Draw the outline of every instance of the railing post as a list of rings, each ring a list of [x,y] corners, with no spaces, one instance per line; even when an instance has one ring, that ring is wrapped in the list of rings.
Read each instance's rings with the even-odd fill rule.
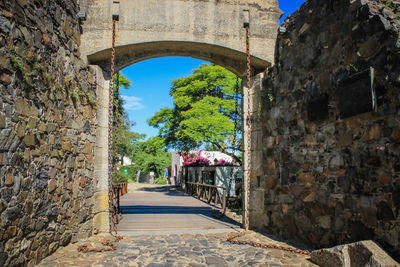
[[[224,189],[223,192],[223,196],[222,203],[223,201],[222,206],[223,210],[227,209],[226,208],[226,197],[227,193],[226,195],[226,189]]]

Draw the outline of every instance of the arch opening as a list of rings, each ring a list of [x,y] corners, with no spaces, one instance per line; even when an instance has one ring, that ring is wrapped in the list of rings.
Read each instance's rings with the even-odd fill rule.
[[[226,218],[221,221],[215,221],[212,215],[212,209],[205,204],[194,200],[188,199],[172,188],[166,187],[163,188],[141,185],[142,188],[135,188],[135,193],[140,194],[146,194],[150,191],[150,195],[146,195],[147,203],[129,196],[123,198],[121,204],[122,211],[125,215],[125,222],[123,219],[118,227],[122,231],[139,231],[129,224],[138,219],[136,214],[143,213],[142,217],[146,217],[146,213],[155,211],[161,214],[155,221],[152,220],[147,226],[140,226],[146,228],[156,227],[159,222],[156,220],[165,220],[164,209],[168,207],[168,213],[172,213],[176,216],[182,216],[181,224],[184,224],[194,216],[197,218],[201,215],[201,220],[199,220],[198,225],[193,226],[187,225],[187,229],[205,229],[211,227],[223,229],[232,227],[236,228],[240,227],[241,222],[231,220]],[[212,170],[212,166],[197,171],[202,174],[202,179],[206,179],[204,175],[214,174],[213,185],[218,186],[224,186],[220,183],[229,183],[229,192],[235,192],[239,190],[235,185],[235,180],[228,181],[228,176],[233,173],[237,174],[239,166],[233,167],[224,167],[218,171]],[[192,208],[186,207],[182,208],[180,204],[170,204],[168,198],[163,199],[164,202],[162,207],[157,206],[151,200],[149,196],[160,197],[160,192],[164,194],[184,197],[180,198],[191,203]],[[177,170],[177,165],[171,164],[172,169],[175,168],[174,173],[171,168],[171,179],[175,176],[182,182],[184,182],[184,177],[178,177],[180,171],[182,171],[182,164]],[[156,66],[154,67],[160,72],[166,72],[165,68]],[[163,227],[176,227],[166,221]],[[121,71],[130,71],[129,66]],[[193,182],[194,177],[186,177],[192,179],[188,182]],[[237,93],[240,94],[241,89],[237,88]],[[182,74],[183,78],[188,76],[186,74]],[[153,72],[148,76],[155,76]],[[147,77],[147,79],[154,79],[154,77]],[[134,78],[131,78],[134,85],[135,83]],[[156,229],[160,230],[165,229],[161,227]],[[146,91],[153,90],[148,87]],[[236,85],[240,88],[240,82]],[[174,69],[174,64],[170,66]],[[142,88],[140,84],[137,88]]]

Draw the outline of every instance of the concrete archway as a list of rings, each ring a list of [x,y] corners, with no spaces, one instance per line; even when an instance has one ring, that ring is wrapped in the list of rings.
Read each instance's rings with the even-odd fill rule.
[[[246,70],[245,33],[243,27],[243,10],[248,8],[250,15],[251,34],[250,39],[251,47],[252,69],[253,74],[260,73],[273,63],[276,37],[281,13],[278,7],[278,0],[134,0],[130,1],[122,1],[117,6],[120,20],[117,25],[116,60],[116,71],[130,65],[147,59],[166,56],[187,56],[205,60],[221,65],[239,76],[244,77]],[[108,155],[107,141],[108,135],[108,88],[112,31],[112,9],[116,7],[111,0],[81,0],[81,8],[87,12],[87,20],[82,23],[81,55],[90,64],[95,66],[97,82],[98,124],[95,158],[95,176],[98,188],[98,203],[95,213],[94,225],[95,231],[108,231],[108,220],[107,193],[108,167],[107,163]],[[245,112],[256,117],[259,94],[252,92],[250,100],[252,104]],[[245,146],[251,153],[249,159],[244,159],[244,166],[247,166],[246,161],[260,158],[257,151]],[[252,141],[257,143],[260,127],[253,127],[251,134]],[[245,172],[250,172],[252,177],[257,177],[257,169],[245,167]],[[250,216],[257,216],[257,209]],[[255,189],[254,197],[257,197],[257,189]],[[244,95],[244,102],[248,101]]]
[[[279,25],[279,19],[282,13],[278,6],[278,0],[213,0],[209,1],[199,0],[143,0],[121,1],[116,5],[110,0],[81,0],[80,4],[82,11],[86,11],[87,18],[82,24],[82,42],[80,47],[83,58],[87,58],[89,63],[107,67],[110,55],[112,28],[112,13],[119,13],[116,48],[117,60],[117,69],[151,57],[168,56],[190,56],[209,61],[225,67],[240,75],[244,75],[245,55],[245,36],[243,28],[244,14],[243,10],[248,9],[250,14],[251,32],[250,40],[251,44],[252,66],[256,73],[264,70],[269,64],[273,62],[277,29]]]

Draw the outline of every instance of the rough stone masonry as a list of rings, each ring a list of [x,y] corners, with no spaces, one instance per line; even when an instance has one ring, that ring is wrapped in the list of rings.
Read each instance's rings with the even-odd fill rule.
[[[76,1],[24,0],[0,0],[0,208],[0,266],[32,266],[60,247],[78,239],[91,235],[92,228],[94,184],[93,177],[94,156],[93,152],[96,128],[96,90],[94,74],[80,58],[80,31],[77,17],[78,7]]]
[[[400,103],[399,8],[395,1],[339,0],[320,1],[310,0],[284,24],[286,31],[279,34],[276,46],[275,65],[264,77],[256,76],[252,101],[255,126],[252,135],[255,145],[252,175],[252,226],[286,237],[303,241],[318,248],[363,239],[374,239],[395,256],[400,257]],[[104,222],[107,210],[97,205],[104,200],[105,192],[95,192],[102,181],[95,180],[95,164],[104,164],[106,156],[95,158],[93,150],[106,143],[105,139],[99,140],[98,132],[103,132],[107,120],[100,120],[108,108],[99,104],[105,102],[107,94],[97,93],[96,89],[104,87],[101,74],[89,68],[80,58],[81,29],[77,18],[78,6],[76,1],[46,0],[0,0],[0,265],[33,265],[62,246],[97,231],[95,221]],[[376,82],[377,111],[340,119],[340,81],[371,66],[376,70]],[[317,120],[310,120],[309,106],[315,111],[313,103],[318,103]]]
[[[262,169],[262,182],[260,188],[265,195],[254,199],[253,205],[265,207],[258,215],[255,227],[264,228],[269,232],[287,238],[300,240],[316,248],[325,247],[358,240],[373,239],[398,259],[400,258],[400,37],[400,5],[398,1],[333,0],[329,1],[308,0],[300,9],[284,22],[285,31],[278,34],[275,64],[266,74],[262,84],[259,114],[261,121],[263,146],[260,153],[263,159],[259,164]],[[341,98],[339,93],[345,94],[357,89],[357,84],[348,88],[349,92],[342,92],[343,81],[350,76],[368,69],[372,66],[375,70],[375,90],[377,102],[377,110],[342,118],[346,110],[340,109],[346,101],[351,101],[350,109],[368,96],[369,92]],[[258,187],[254,181],[253,188]]]

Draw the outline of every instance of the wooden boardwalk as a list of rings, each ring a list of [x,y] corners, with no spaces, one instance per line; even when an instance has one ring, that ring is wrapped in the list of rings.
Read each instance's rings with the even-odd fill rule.
[[[206,203],[185,194],[172,186],[166,186],[143,184],[129,184],[129,193],[125,195],[121,198],[121,210],[123,217],[118,226],[118,231],[125,235],[127,234],[136,235],[140,234],[175,233],[195,233],[218,232],[238,230],[241,225],[227,218],[221,220],[215,219],[212,215],[212,207]]]

